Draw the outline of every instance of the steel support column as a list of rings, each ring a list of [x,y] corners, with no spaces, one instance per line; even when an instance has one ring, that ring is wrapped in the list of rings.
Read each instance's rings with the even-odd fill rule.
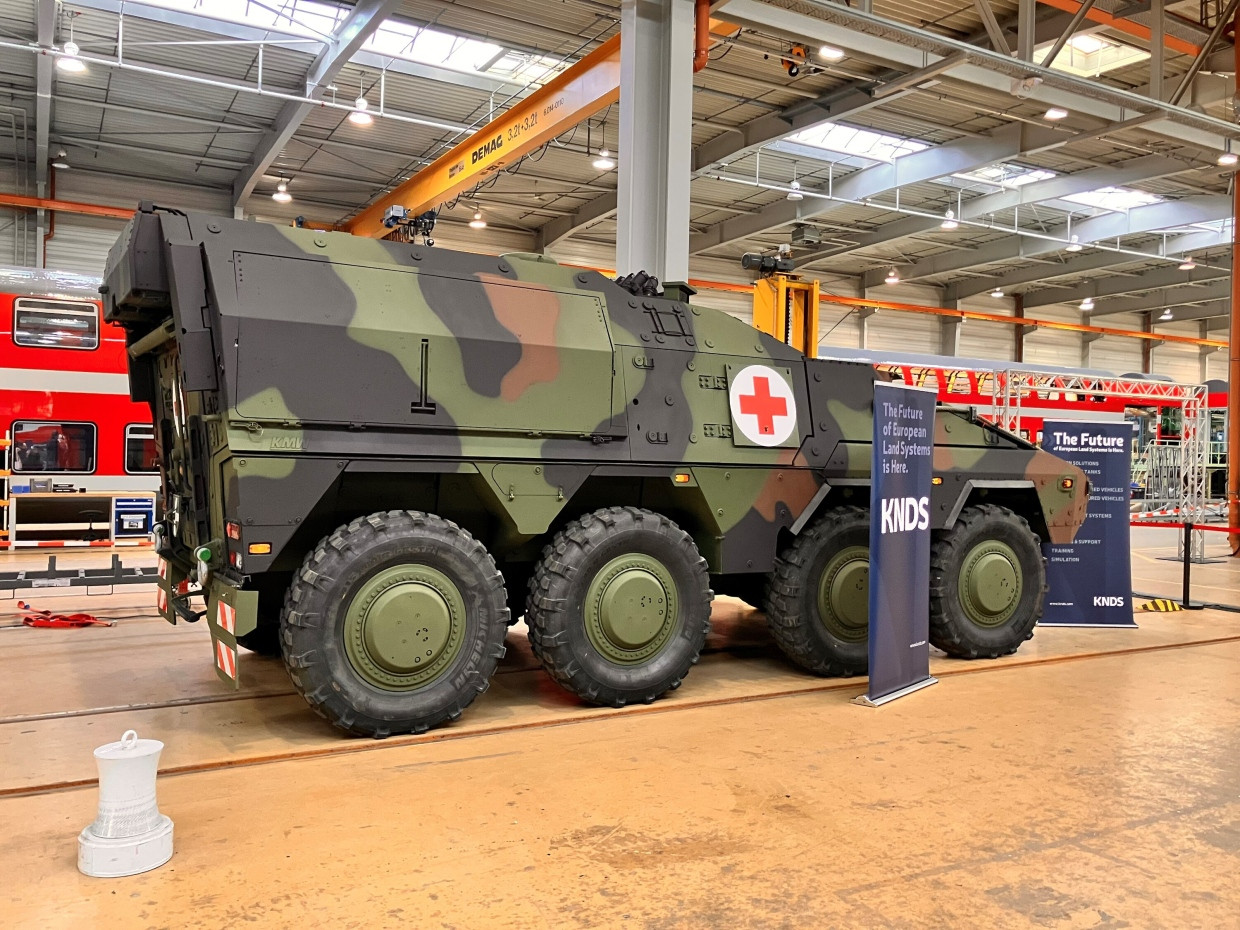
[[[666,282],[688,280],[688,262],[694,24],[694,5],[683,0],[622,0],[621,11],[620,124],[616,270],[623,275],[643,269]]]
[[[1233,238],[1230,315],[1230,327],[1228,335],[1228,390],[1227,419],[1228,465],[1227,486],[1229,539],[1233,556],[1240,556],[1240,183],[1234,175],[1232,181],[1233,204],[1232,233]],[[1240,41],[1234,45],[1236,94],[1240,95]],[[1236,9],[1233,30],[1240,30],[1240,8]]]

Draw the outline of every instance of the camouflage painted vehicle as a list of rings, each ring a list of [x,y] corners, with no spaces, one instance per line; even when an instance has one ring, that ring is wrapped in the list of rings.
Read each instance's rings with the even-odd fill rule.
[[[143,206],[111,251],[103,293],[108,316],[128,330],[133,396],[152,406],[163,478],[161,607],[167,620],[198,618],[189,598],[202,594],[221,678],[237,681],[237,646],[281,652],[295,686],[322,716],[349,732],[374,736],[421,730],[455,718],[489,684],[512,620],[524,613],[534,651],[555,681],[590,703],[616,706],[653,700],[682,683],[704,645],[714,587],[765,607],[778,644],[800,665],[818,674],[860,674],[866,667],[871,409],[876,370],[867,365],[810,359],[723,313],[663,296],[637,296],[596,272],[567,268],[536,255],[481,256]],[[1032,633],[1046,587],[1040,541],[1069,542],[1084,517],[1089,486],[1081,471],[962,410],[940,408],[936,423],[931,600],[933,642],[954,656],[991,657],[1013,652]]]

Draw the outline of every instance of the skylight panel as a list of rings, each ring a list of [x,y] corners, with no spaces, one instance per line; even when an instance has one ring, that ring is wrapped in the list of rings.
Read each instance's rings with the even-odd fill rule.
[[[1163,202],[1161,197],[1141,191],[1119,187],[1104,187],[1092,191],[1064,196],[1062,200],[1068,201],[1112,212],[1124,212],[1134,208]]]
[[[882,133],[834,123],[825,122],[787,137],[788,141],[843,154],[889,162],[900,156],[929,149],[928,144],[915,140],[902,138]]]
[[[247,0],[211,0],[210,4],[199,0],[143,0],[150,5],[183,12],[191,15],[315,38],[329,38],[348,12],[344,8],[314,0],[275,0],[268,4]]]
[[[568,63],[549,57],[521,53],[490,42],[463,37],[443,30],[387,18],[374,32],[363,47],[366,52],[464,72],[480,72],[515,82],[540,83],[564,69]],[[330,39],[348,14],[346,8],[317,0],[214,0],[144,0],[152,5],[180,11],[207,20],[212,19],[318,39]]]
[[[1033,168],[1009,163],[1002,163],[988,166],[968,172],[954,174],[953,177],[967,181],[980,182],[1002,188],[1014,188],[1038,181],[1052,179],[1057,175],[1049,170]]]
[[[1106,72],[1138,63],[1149,59],[1150,55],[1147,51],[1115,41],[1093,32],[1081,32],[1069,39],[1050,67],[1054,70],[1085,77],[1094,77]],[[1034,62],[1042,64],[1054,44],[1053,40],[1034,50]]]

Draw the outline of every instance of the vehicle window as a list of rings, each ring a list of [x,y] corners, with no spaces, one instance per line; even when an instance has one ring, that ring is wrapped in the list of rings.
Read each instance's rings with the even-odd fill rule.
[[[99,346],[99,321],[97,308],[90,304],[27,298],[15,300],[13,336],[15,343],[22,346],[92,350]]]
[[[127,473],[158,473],[158,462],[153,427],[135,424],[127,426],[125,430],[125,469]]]
[[[69,423],[49,421],[15,421],[12,428],[13,471],[17,473],[56,472],[92,473],[95,469],[96,455],[96,427],[90,423]]]

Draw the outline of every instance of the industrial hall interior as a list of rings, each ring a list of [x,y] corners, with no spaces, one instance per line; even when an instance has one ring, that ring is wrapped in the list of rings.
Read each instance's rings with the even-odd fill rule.
[[[0,925],[17,930],[360,927],[430,930],[862,930],[873,928],[1240,928],[1240,430],[1239,294],[1240,0],[0,0]]]

